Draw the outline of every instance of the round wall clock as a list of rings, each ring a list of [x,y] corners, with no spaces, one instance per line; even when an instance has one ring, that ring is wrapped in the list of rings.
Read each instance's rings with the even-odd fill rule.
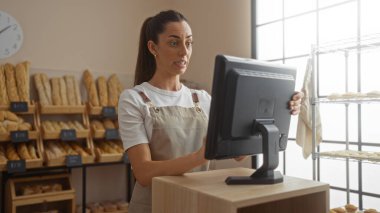
[[[20,49],[23,42],[23,33],[21,27],[15,18],[3,11],[0,11],[0,59],[6,58],[11,56],[14,54]]]

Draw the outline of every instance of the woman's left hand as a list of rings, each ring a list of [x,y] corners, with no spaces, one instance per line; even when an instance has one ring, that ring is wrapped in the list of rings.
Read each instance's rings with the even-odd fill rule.
[[[289,102],[289,108],[291,112],[292,115],[298,115],[300,111],[301,102],[303,97],[304,97],[304,94],[301,92],[298,92],[294,93],[290,101]]]

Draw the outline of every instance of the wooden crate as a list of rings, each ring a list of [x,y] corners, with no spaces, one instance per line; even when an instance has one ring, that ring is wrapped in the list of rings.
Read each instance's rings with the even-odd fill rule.
[[[36,103],[35,105],[34,101],[31,101],[28,106],[28,111],[26,112],[18,112],[15,114],[33,114],[36,110]],[[0,110],[10,110],[10,105],[0,105]]]
[[[66,164],[66,157],[61,157],[53,159],[49,159],[45,151],[44,147],[44,143],[41,143],[41,149],[43,153],[45,165],[49,167],[65,166]],[[84,147],[84,149],[88,154],[89,152],[90,156],[84,157],[82,157],[82,164],[90,164],[95,162],[95,155],[93,151],[93,147],[89,138],[87,138],[86,141],[86,147]],[[47,143],[49,143],[49,141],[44,142]]]
[[[85,105],[68,106],[64,106],[46,105],[40,105],[39,110],[41,114],[80,114],[84,113],[86,109]]]
[[[16,213],[18,208],[29,208],[31,212],[36,210],[31,209],[38,204],[44,204],[58,202],[67,202],[66,207],[68,213],[75,213],[75,190],[72,188],[69,176],[69,174],[58,174],[60,175],[39,176],[20,178],[9,179],[6,185],[6,209],[8,213]],[[62,185],[62,191],[49,192],[27,195],[23,195],[21,191],[22,187],[27,185],[48,184],[53,184],[54,182]]]
[[[60,139],[61,131],[53,131],[45,132],[41,127],[42,137],[45,140],[56,139]],[[87,128],[86,130],[82,130],[78,131],[76,129],[76,137],[80,139],[84,138],[88,138],[89,136],[90,131]]]
[[[26,169],[39,168],[43,167],[43,157],[42,152],[39,145],[39,138],[36,142],[35,146],[38,158],[36,159],[27,160],[25,161],[25,165]],[[7,169],[7,162],[3,162],[5,163],[0,163],[0,171],[6,171]],[[25,142],[28,143],[32,143],[30,142]],[[0,145],[2,145],[1,143]]]
[[[89,103],[85,104],[87,105],[87,110],[89,115],[102,115],[103,109],[103,107],[101,106],[93,106]],[[118,113],[118,109],[119,108],[115,107],[116,113]]]
[[[122,153],[118,154],[102,154],[99,149],[100,148],[94,148],[94,150],[96,157],[96,161],[99,162],[104,162],[102,163],[111,162],[119,162],[123,160],[123,155]]]
[[[11,133],[7,132],[9,133],[0,133],[0,142],[7,142],[11,140],[11,136],[10,138]],[[33,131],[28,131],[28,136],[30,140],[36,140],[38,138],[39,134],[40,133],[36,130],[31,130]]]

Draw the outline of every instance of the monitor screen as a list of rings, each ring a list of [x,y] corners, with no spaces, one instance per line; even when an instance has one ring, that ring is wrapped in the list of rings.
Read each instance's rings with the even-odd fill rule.
[[[291,114],[288,107],[288,103],[294,93],[296,74],[296,69],[288,66],[255,60],[223,55],[217,55],[215,61],[215,65],[212,90],[212,97],[207,137],[205,157],[208,159],[224,159],[247,155],[264,154],[264,164],[267,163],[265,158],[269,158],[270,167],[278,166],[278,151],[286,149]]]

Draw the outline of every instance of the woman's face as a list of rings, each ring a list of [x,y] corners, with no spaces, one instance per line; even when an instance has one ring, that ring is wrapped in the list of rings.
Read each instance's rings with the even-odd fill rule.
[[[166,24],[165,31],[158,36],[158,44],[153,44],[156,57],[157,72],[166,72],[164,73],[171,76],[174,75],[178,75],[183,74],[186,70],[189,63],[192,52],[192,47],[193,41],[191,28],[185,20],[180,22],[170,22]]]

